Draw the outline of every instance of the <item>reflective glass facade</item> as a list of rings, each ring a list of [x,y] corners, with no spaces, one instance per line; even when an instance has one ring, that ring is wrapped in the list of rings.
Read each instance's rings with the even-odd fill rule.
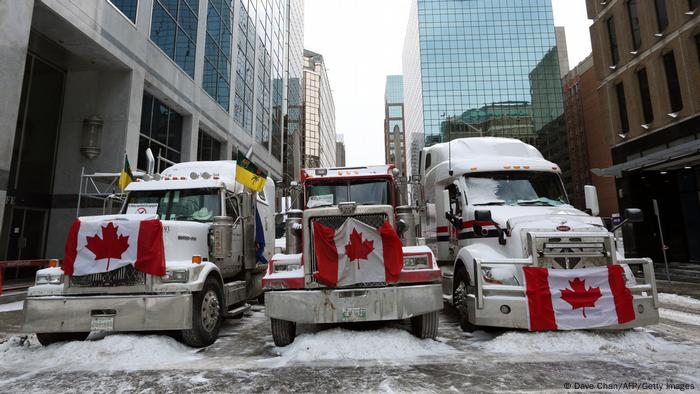
[[[198,0],[154,0],[150,37],[153,42],[164,51],[166,55],[175,61],[187,75],[194,79],[194,68],[196,52],[196,42],[198,19]]]
[[[481,135],[519,138],[529,143],[535,143],[538,130],[562,114],[563,109],[555,33],[550,0],[413,0],[403,55],[405,106],[410,153],[408,158],[412,172],[417,170],[417,153],[423,146],[460,137]]]
[[[229,111],[231,65],[231,52],[232,28],[231,24],[233,15],[232,0],[223,0],[215,1],[208,1],[206,33],[205,54],[202,86],[207,93],[214,98],[223,109]]]
[[[385,162],[388,164],[395,164],[403,176],[406,174],[404,119],[403,77],[400,75],[390,75],[386,77],[385,94],[385,124],[384,128],[385,138]]]
[[[117,8],[129,19],[136,24],[136,19],[138,4],[138,0],[108,0]]]
[[[144,169],[148,167],[145,152],[150,147],[156,159],[160,156],[175,163],[180,162],[181,158],[183,117],[168,106],[148,93],[144,93],[143,99],[138,154],[138,158],[136,168]],[[166,167],[165,163],[161,163],[160,170],[162,170]]]
[[[288,175],[283,181],[287,184],[292,180],[298,180],[301,167],[302,155],[301,151],[303,128],[303,56],[304,50],[303,46],[304,36],[303,22],[304,14],[304,0],[289,0],[287,4],[288,25],[287,34],[287,57],[286,74],[287,84],[287,113],[285,125],[286,131],[284,146],[284,173]]]
[[[323,58],[320,54],[305,50],[304,55],[304,128],[303,149],[304,155],[303,159],[304,167],[333,167],[336,162],[335,150],[336,146],[335,111],[334,102]]]

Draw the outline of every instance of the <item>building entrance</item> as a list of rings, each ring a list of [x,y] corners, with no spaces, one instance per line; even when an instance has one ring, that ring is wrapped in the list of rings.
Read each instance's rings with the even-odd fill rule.
[[[20,105],[15,134],[5,210],[5,218],[0,240],[0,260],[11,260],[43,258],[52,194],[56,151],[64,94],[65,72],[29,52],[26,63]],[[6,271],[6,278],[11,278],[13,273]],[[20,272],[14,272],[15,276]]]

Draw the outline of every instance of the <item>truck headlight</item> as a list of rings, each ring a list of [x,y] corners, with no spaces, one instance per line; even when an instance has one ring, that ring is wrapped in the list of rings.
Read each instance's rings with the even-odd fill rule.
[[[45,274],[37,273],[35,280],[35,285],[56,284],[62,284],[64,276],[63,274]]]
[[[189,275],[189,270],[166,270],[166,274],[161,278],[162,283],[184,283],[188,281]]]
[[[418,256],[404,256],[403,261],[403,270],[411,270],[426,269],[430,268],[428,259],[428,255],[420,255]]]
[[[482,267],[482,276],[484,280],[488,283],[495,284],[501,284],[505,285],[518,286],[519,282],[515,276],[513,272],[507,269],[490,267]]]

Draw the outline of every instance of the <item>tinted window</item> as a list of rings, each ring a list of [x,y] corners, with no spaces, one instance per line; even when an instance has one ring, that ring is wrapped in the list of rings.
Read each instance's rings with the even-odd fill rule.
[[[142,106],[142,113],[138,155],[137,168],[142,169],[146,169],[147,164],[145,152],[147,148],[151,148],[156,159],[160,156],[174,162],[180,162],[182,127],[182,116],[149,94],[144,92],[144,96]],[[163,162],[158,170],[162,170],[168,166]]]
[[[194,77],[194,61],[196,53],[196,35],[198,20],[198,0],[154,0],[150,38],[158,46],[172,59],[192,78]]]
[[[620,122],[621,132],[626,134],[629,130],[629,124],[626,106],[626,101],[623,83],[619,83],[615,86]]]
[[[613,17],[608,18],[606,23],[608,32],[611,57],[611,64],[616,65],[619,61],[619,56],[617,40],[616,36],[614,20]]]
[[[641,36],[640,25],[638,17],[637,0],[629,0],[627,4],[629,21],[632,35],[633,45],[633,49],[636,50],[641,46]]]
[[[683,108],[683,104],[680,87],[674,54],[672,51],[663,56],[663,60],[671,108],[671,112],[678,112]]]
[[[667,28],[668,24],[668,17],[666,5],[666,0],[655,0],[655,5],[657,20],[657,24],[659,32],[663,32]]]
[[[648,79],[646,69],[641,69],[637,74],[638,81],[644,119],[645,124],[648,124],[652,122],[654,118],[653,113],[652,104],[650,95]]]
[[[138,5],[138,0],[109,0],[116,7],[130,20],[135,23],[136,21],[136,16]]]

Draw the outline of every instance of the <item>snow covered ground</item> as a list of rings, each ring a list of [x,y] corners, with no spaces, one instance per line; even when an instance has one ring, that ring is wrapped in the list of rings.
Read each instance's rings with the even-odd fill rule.
[[[4,312],[8,312],[12,311],[21,310],[23,309],[24,302],[25,301],[21,300],[20,301],[12,302],[13,303],[0,304],[0,313]]]
[[[623,382],[655,384],[685,384],[686,391],[700,391],[700,301],[673,295],[662,295],[662,320],[659,325],[622,332],[570,332],[480,331],[466,334],[459,329],[456,317],[450,309],[443,311],[438,340],[420,340],[410,335],[407,322],[345,326],[300,326],[298,338],[289,346],[280,348],[274,346],[262,307],[255,307],[250,315],[240,320],[227,320],[218,341],[206,349],[195,350],[182,345],[168,336],[146,335],[94,335],[87,341],[41,347],[33,336],[25,337],[15,334],[0,335],[0,392],[206,392],[258,392],[262,391],[341,392],[545,391],[562,393],[569,384],[611,384]],[[0,312],[0,324],[5,317],[22,311]],[[599,387],[592,391],[616,391]]]

